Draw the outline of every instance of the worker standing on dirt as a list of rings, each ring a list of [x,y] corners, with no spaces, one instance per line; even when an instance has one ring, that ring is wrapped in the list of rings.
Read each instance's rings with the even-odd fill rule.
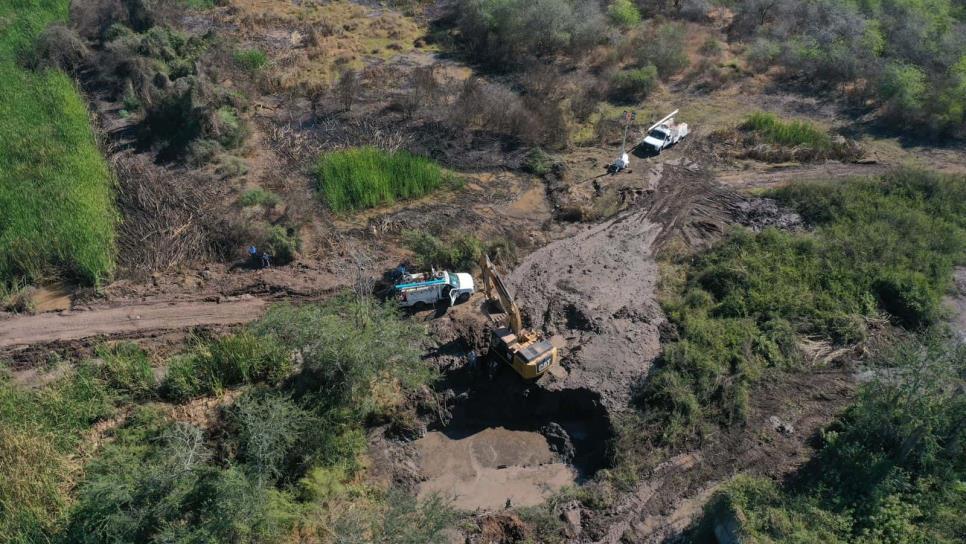
[[[248,248],[248,253],[250,257],[253,266],[258,267],[260,263],[259,260],[258,251],[256,246],[253,245]]]
[[[272,256],[266,252],[263,251],[261,254],[261,260],[262,268],[271,268],[271,262]]]

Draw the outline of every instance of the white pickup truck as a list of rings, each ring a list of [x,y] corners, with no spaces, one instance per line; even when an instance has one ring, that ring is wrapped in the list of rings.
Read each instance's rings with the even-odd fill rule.
[[[659,154],[664,149],[677,143],[688,135],[689,129],[687,123],[674,123],[674,117],[679,111],[675,111],[653,125],[649,128],[645,137],[641,144]]]
[[[471,275],[466,273],[451,273],[443,271],[430,274],[419,274],[405,275],[401,283],[394,285],[394,292],[401,307],[415,307],[419,308],[436,305],[440,301],[448,300],[450,305],[454,305],[458,302],[465,302],[475,291],[474,281]]]

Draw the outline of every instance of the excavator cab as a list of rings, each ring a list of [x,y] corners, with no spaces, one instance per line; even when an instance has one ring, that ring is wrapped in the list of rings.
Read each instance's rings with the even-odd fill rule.
[[[489,301],[498,303],[507,314],[508,326],[496,327],[492,329],[490,341],[490,353],[508,364],[522,377],[528,380],[538,378],[558,361],[558,349],[538,333],[523,330],[520,312],[500,277],[488,257],[484,255],[480,263],[483,270],[484,290]],[[496,296],[492,293],[496,290]]]

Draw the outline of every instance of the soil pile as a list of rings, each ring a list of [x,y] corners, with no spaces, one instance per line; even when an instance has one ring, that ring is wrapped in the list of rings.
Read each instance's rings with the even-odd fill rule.
[[[666,321],[656,299],[659,270],[654,253],[664,249],[705,247],[724,234],[729,225],[740,223],[756,229],[771,226],[791,227],[801,222],[798,216],[781,209],[773,200],[747,198],[717,184],[709,171],[685,159],[658,163],[621,180],[630,208],[617,216],[587,228],[572,237],[554,242],[528,256],[508,279],[532,327],[565,338],[568,346],[562,351],[562,368],[544,382],[549,389],[587,388],[598,393],[608,410],[626,406],[631,387],[646,374],[660,351],[659,329]]]

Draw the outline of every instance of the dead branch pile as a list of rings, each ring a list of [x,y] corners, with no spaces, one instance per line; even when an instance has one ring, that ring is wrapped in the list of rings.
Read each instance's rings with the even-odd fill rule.
[[[231,256],[241,243],[225,218],[226,214],[220,207],[219,188],[197,174],[178,175],[155,165],[142,156],[123,153],[114,157],[113,164],[118,180],[118,206],[122,215],[118,238],[120,265],[123,274],[135,277],[168,270],[186,264]]]

